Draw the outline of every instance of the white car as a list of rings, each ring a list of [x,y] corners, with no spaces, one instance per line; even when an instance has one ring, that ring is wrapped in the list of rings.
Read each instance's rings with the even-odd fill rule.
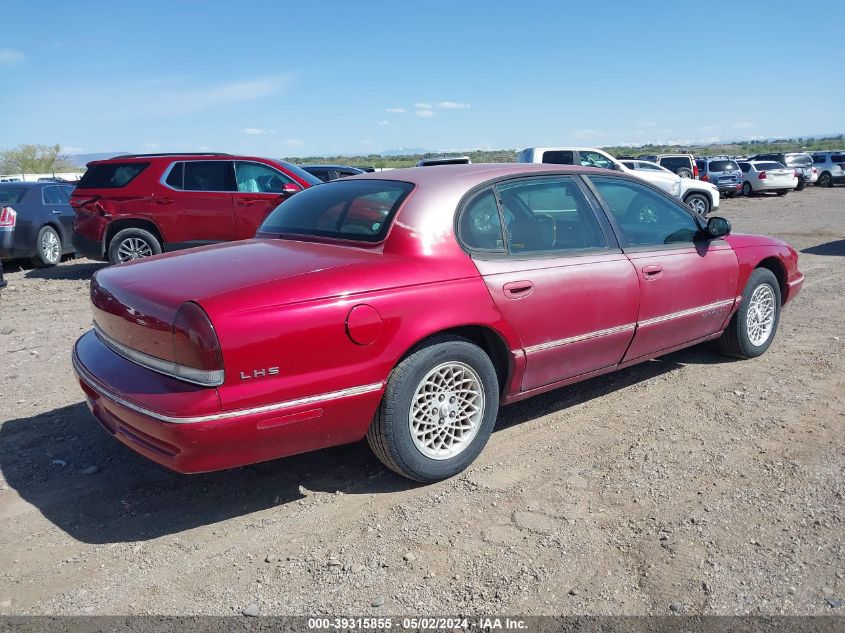
[[[564,147],[537,147],[524,149],[518,153],[517,162],[522,163],[539,163],[596,167],[621,171],[640,178],[676,197],[681,197],[681,178],[665,170],[661,172],[649,172],[632,170],[626,167],[619,161],[605,152],[594,148]]]
[[[783,196],[798,186],[798,179],[794,168],[787,168],[781,163],[770,161],[737,161],[743,175],[742,195],[749,197],[761,192],[774,192],[779,196]]]
[[[720,194],[718,188],[711,183],[692,178],[683,178],[680,177],[681,187],[680,198],[692,209],[702,215],[706,215],[720,206]],[[625,159],[620,161],[622,165],[636,175],[662,172],[669,175],[676,176],[672,171],[654,162],[642,160]]]

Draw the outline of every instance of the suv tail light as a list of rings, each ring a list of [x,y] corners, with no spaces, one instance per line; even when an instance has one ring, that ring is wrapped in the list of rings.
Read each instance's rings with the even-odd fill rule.
[[[15,210],[11,207],[6,207],[0,208],[0,228],[14,228],[16,224],[16,220],[17,214]]]
[[[695,164],[693,164],[693,177],[695,178],[699,178],[699,170],[697,165]]]
[[[198,304],[186,301],[177,311],[172,328],[172,337],[177,376],[192,382],[215,387],[223,383],[224,375],[222,352],[217,335],[208,316]]]
[[[766,172],[765,171],[761,171],[760,173],[759,171],[758,178],[760,180],[762,180],[767,178]]]
[[[700,175],[700,180],[705,182],[709,182],[709,176],[705,174],[701,176]]]

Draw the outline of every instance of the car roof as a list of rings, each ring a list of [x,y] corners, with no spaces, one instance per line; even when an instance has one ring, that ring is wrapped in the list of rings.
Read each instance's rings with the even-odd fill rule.
[[[3,187],[11,186],[25,188],[34,188],[50,186],[74,186],[74,183],[68,182],[42,181],[38,182],[26,181],[10,181],[8,182],[0,182],[0,186],[5,186]]]
[[[363,171],[362,169],[352,166],[348,165],[334,164],[303,164],[298,166],[303,169],[315,168],[316,169],[352,169],[358,171]]]
[[[184,160],[247,160],[270,161],[277,163],[283,162],[274,158],[207,152],[209,153],[172,152],[172,153],[138,154],[128,154],[111,157],[112,158],[94,160],[86,164],[89,166],[117,162],[142,162],[161,161]]]

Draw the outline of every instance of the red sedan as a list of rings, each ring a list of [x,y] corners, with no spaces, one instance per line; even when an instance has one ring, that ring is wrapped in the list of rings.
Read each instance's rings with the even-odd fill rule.
[[[782,307],[799,293],[803,280],[793,247],[770,237],[732,234],[725,218],[704,219],[654,187],[615,171],[550,165],[469,165],[398,170],[355,177],[306,189],[271,213],[254,239],[163,255],[98,271],[91,285],[95,328],[77,341],[72,361],[93,413],[107,431],[136,451],[178,472],[191,473],[224,469],[367,438],[376,455],[391,469],[415,480],[432,481],[458,474],[477,457],[491,434],[500,406],[714,338],[726,354],[746,358],[762,355],[774,340]]]

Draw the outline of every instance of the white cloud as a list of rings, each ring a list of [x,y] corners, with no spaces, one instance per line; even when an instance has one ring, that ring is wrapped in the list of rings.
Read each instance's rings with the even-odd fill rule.
[[[435,112],[430,109],[417,109],[415,112],[416,116],[424,118],[430,118],[435,116]]]
[[[378,125],[382,126],[386,126],[389,125],[389,121],[387,120],[380,120],[382,121],[378,121]]]
[[[283,140],[280,144],[291,147],[301,146],[305,144],[303,140],[292,138]]]
[[[445,109],[467,109],[471,107],[471,104],[467,103],[456,102],[450,101],[442,101],[435,104],[437,107]]]
[[[155,91],[152,85],[135,95],[136,102],[146,104],[143,108],[148,112],[162,114],[183,114],[211,108],[258,100],[278,93],[285,87],[290,78],[281,75],[251,80],[245,80],[223,83],[208,87],[178,91]]]
[[[402,114],[406,113],[406,109],[404,108],[398,107],[395,107],[391,108],[386,108],[386,112],[391,113],[398,114]]]
[[[424,102],[421,103],[416,103],[415,102],[414,107],[418,109],[430,109],[434,108],[432,103]]]
[[[12,66],[22,62],[26,59],[26,56],[22,53],[16,50],[8,48],[0,48],[0,65],[7,66]]]
[[[730,126],[734,129],[749,129],[755,127],[755,124],[746,121],[743,121],[735,123]]]
[[[266,130],[262,128],[253,128],[252,127],[243,129],[243,133],[250,135],[260,135],[265,134]]]

